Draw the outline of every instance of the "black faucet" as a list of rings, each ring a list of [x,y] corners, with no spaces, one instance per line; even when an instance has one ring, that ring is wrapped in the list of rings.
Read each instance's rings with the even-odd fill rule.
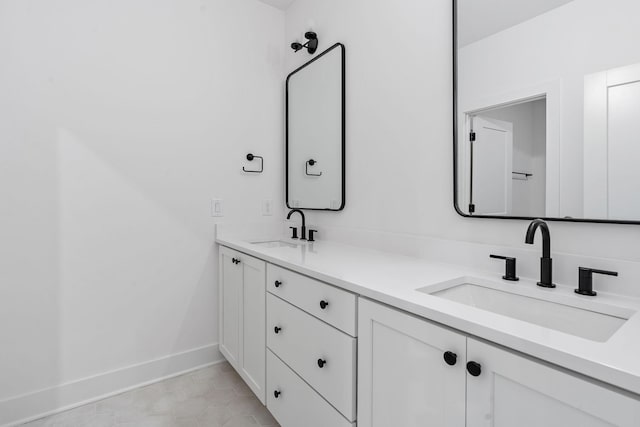
[[[305,216],[303,212],[299,209],[293,209],[288,213],[287,217],[288,221],[291,218],[292,214],[296,213],[296,212],[300,214],[302,220],[301,231],[301,235],[300,240],[306,240],[306,225]]]
[[[575,289],[575,293],[582,295],[589,296],[596,296],[597,292],[593,291],[593,274],[600,274],[612,276],[618,276],[618,272],[587,268],[583,267],[579,267],[579,285],[578,289]]]
[[[540,280],[537,284],[538,286],[548,288],[554,288],[557,286],[553,284],[552,275],[552,259],[550,254],[551,250],[550,233],[546,222],[540,219],[536,219],[531,222],[526,233],[525,243],[529,244],[533,244],[536,230],[540,228],[542,234],[543,242],[541,262],[541,273]]]

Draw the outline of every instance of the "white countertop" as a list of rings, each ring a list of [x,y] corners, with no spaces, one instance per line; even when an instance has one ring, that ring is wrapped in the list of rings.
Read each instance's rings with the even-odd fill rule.
[[[300,241],[277,238],[247,239],[225,234],[217,237],[217,243],[331,284],[373,300],[378,301],[476,337],[490,341],[635,393],[640,395],[640,314],[635,314],[606,342],[596,342],[420,292],[417,289],[467,277],[482,281],[496,288],[543,298],[552,296],[555,301],[587,307],[591,304],[596,312],[599,306],[613,306],[640,312],[640,300],[612,295],[599,295],[595,298],[576,295],[572,287],[559,285],[556,289],[544,289],[536,286],[535,281],[523,278],[518,282],[507,282],[487,272],[473,271],[462,266],[441,263],[338,243],[321,241],[300,244]],[[251,241],[286,240],[297,247],[264,247],[250,243]]]

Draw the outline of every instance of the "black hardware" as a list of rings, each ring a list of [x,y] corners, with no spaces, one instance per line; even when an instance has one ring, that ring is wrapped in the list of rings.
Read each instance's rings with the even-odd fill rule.
[[[450,351],[446,351],[443,356],[444,359],[446,363],[450,366],[454,366],[457,362],[457,354],[454,353]]]
[[[469,213],[471,214],[475,213],[475,204],[469,204]]]
[[[509,281],[518,281],[519,279],[516,274],[516,258],[510,257],[501,256],[491,254],[490,258],[498,259],[506,261],[505,274],[502,278]]]
[[[318,38],[316,33],[311,31],[305,32],[305,37],[308,41],[304,45],[296,41],[291,44],[291,47],[296,53],[306,47],[309,54],[313,54],[317,51],[318,43]]]
[[[326,360],[320,359],[318,359],[317,363],[319,367],[319,368],[323,368],[326,364],[327,363]]]
[[[287,220],[289,220],[293,213],[299,213],[302,219],[301,232],[300,240],[306,240],[306,222],[304,213],[299,209],[294,209],[289,212],[287,216]]]
[[[329,306],[329,303],[330,302],[322,300],[324,301],[320,301],[320,307],[322,310],[326,309],[327,306]]]
[[[274,282],[274,286],[277,288],[279,288],[282,284],[282,282],[277,280]]]
[[[232,262],[237,265],[238,264],[242,261],[240,259],[232,258]]]
[[[316,160],[311,159],[307,161],[305,167],[305,174],[308,176],[322,176],[322,172],[318,173],[320,174],[315,174],[309,173],[309,169],[308,171],[309,166],[314,166],[317,162]]]
[[[339,200],[339,206],[332,206],[328,208],[311,208],[301,207],[307,210],[330,211],[340,211],[344,209],[345,205],[346,183],[345,181],[346,169],[346,87],[345,46],[341,43],[337,43],[328,49],[314,57],[313,59],[289,74],[286,80],[286,96],[285,105],[286,109],[285,138],[285,155],[286,159],[285,176],[285,194],[286,206],[290,209],[298,207],[292,205],[289,189],[290,189],[289,181],[290,175],[289,164],[290,158],[289,154],[290,138],[290,93],[290,82],[292,77],[301,72],[322,57],[336,49],[341,50],[341,103],[340,107],[341,121],[341,159],[340,157],[341,167],[340,171],[341,177],[341,196]]]
[[[474,361],[471,361],[467,363],[466,367],[469,374],[475,377],[477,377],[481,374],[482,370],[480,364]]]
[[[528,173],[512,171],[512,174],[519,175],[521,175],[525,177],[526,178],[532,177],[533,175],[532,173]]]
[[[275,329],[274,330],[275,334],[279,334],[279,332],[283,329],[277,326],[273,328]]]
[[[281,394],[281,392],[277,390],[275,391],[274,392],[274,396],[277,400]]]
[[[292,227],[288,227],[292,230],[292,239],[298,239],[297,230],[298,232],[297,227],[296,227],[290,226]]]
[[[309,232],[309,236],[308,241],[310,242],[314,242],[315,240],[314,236],[317,231],[318,230],[310,229]]]
[[[541,273],[540,280],[537,284],[538,286],[548,288],[555,288],[556,286],[552,280],[552,259],[550,255],[551,240],[548,226],[542,219],[536,219],[531,222],[526,233],[525,244],[533,244],[536,230],[540,228],[542,235],[543,242],[541,262]]]
[[[249,173],[262,173],[263,171],[264,161],[263,157],[259,156],[250,153],[246,155],[246,159],[249,161],[253,161],[255,159],[259,159],[261,160],[260,165],[260,169],[258,170],[247,170],[243,165],[243,171]]]
[[[587,268],[583,267],[579,267],[579,288],[574,290],[578,294],[588,296],[596,296],[597,292],[593,291],[593,274],[599,274],[613,276],[618,276],[617,272],[595,269]]]

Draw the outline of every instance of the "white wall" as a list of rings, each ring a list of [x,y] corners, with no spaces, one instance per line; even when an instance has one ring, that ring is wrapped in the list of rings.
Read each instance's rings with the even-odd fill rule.
[[[338,235],[354,229],[376,231],[381,235],[430,236],[523,248],[527,221],[467,219],[458,216],[453,209],[452,178],[452,131],[451,2],[447,0],[402,0],[393,2],[380,0],[298,0],[287,10],[287,41],[291,42],[309,28],[318,31],[322,50],[338,40],[346,44],[347,52],[347,179],[346,209],[339,213],[310,213],[311,221]],[[609,258],[640,261],[637,243],[640,239],[640,226],[552,223],[552,251]],[[292,70],[309,57],[302,52],[288,55],[288,70]]]
[[[211,361],[217,355],[217,259],[214,249],[214,220],[210,214],[210,198],[225,199],[225,215],[237,222],[261,220],[261,199],[273,199],[276,206],[284,206],[282,146],[284,31],[284,12],[253,0],[115,0],[101,3],[76,0],[1,0],[0,5],[0,327],[0,424],[147,379]],[[136,364],[121,380],[70,396],[56,386],[116,371]],[[250,151],[265,157],[264,175],[241,174],[244,156]],[[169,357],[144,374],[150,360]]]

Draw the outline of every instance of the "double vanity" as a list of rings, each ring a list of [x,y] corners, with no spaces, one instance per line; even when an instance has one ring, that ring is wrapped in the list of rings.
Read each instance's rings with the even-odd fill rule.
[[[325,241],[309,242],[288,238],[251,239],[220,230],[217,240],[220,245],[220,350],[283,427],[310,426],[495,426],[499,427],[568,426],[640,426],[640,318],[638,301],[603,294],[595,298],[575,294],[572,287],[542,288],[533,280],[512,281],[458,266]]]
[[[286,206],[302,216],[301,232],[285,239],[280,229],[268,236],[218,229],[220,252],[220,350],[283,427],[373,427],[569,427],[640,426],[640,300],[599,292],[593,274],[617,276],[617,272],[575,266],[575,283],[568,287],[568,264],[562,265],[562,283],[554,283],[549,230],[545,221],[640,224],[636,124],[640,108],[640,63],[634,43],[640,8],[637,1],[621,0],[614,5],[598,1],[520,2],[453,1],[454,119],[454,207],[468,221],[484,218],[531,221],[524,242],[532,245],[541,231],[540,277],[517,279],[515,258],[487,251],[481,255],[506,261],[504,277],[473,267],[469,255],[447,265],[434,257],[413,258],[315,238],[315,230],[306,230],[302,210],[341,211],[345,206],[346,83],[348,74],[345,45],[337,43],[287,76],[285,168]],[[522,18],[492,27],[493,16]],[[451,249],[452,243],[430,248],[431,255]],[[351,215],[369,213],[361,203]],[[440,183],[433,182],[426,189],[424,198]],[[417,134],[417,139],[429,144],[429,136]],[[595,264],[608,265],[605,259],[591,259]]]

